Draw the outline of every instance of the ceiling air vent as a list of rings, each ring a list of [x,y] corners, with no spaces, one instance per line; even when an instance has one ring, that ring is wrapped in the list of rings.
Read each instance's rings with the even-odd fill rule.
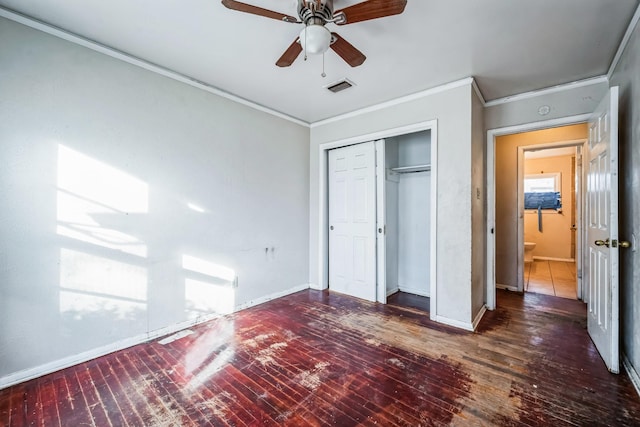
[[[347,89],[350,88],[355,85],[355,84],[347,79],[343,79],[326,87],[328,90],[334,93],[337,93]]]

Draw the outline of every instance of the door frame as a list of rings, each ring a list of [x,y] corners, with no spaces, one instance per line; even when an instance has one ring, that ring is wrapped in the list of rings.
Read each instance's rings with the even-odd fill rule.
[[[562,126],[584,123],[588,122],[592,114],[580,114],[582,115],[569,116],[560,118],[528,123],[500,128],[491,129],[487,131],[487,159],[486,157],[487,171],[486,179],[487,185],[487,199],[486,258],[487,262],[486,267],[486,305],[488,310],[495,310],[496,306],[495,249],[495,218],[496,214],[495,195],[495,163],[496,141],[497,137],[517,133],[533,131]]]
[[[319,145],[319,163],[318,167],[319,183],[319,195],[318,222],[319,229],[318,252],[318,266],[320,287],[326,290],[329,286],[328,279],[329,257],[328,238],[329,240],[328,207],[328,151],[332,149],[372,141],[428,130],[431,131],[431,204],[430,227],[431,238],[430,245],[430,318],[434,321],[436,317],[437,297],[436,292],[437,266],[436,262],[437,234],[437,145],[438,140],[437,119],[415,123],[408,125],[323,143]],[[383,292],[386,297],[386,288],[382,292],[382,286],[386,287],[385,280],[376,280],[376,293],[379,297]],[[378,274],[386,274],[386,266],[376,260],[377,266],[376,270]],[[376,190],[377,195],[385,189],[377,185]]]
[[[585,149],[587,138],[583,139],[571,140],[523,146],[518,146],[517,174],[518,178],[517,206],[518,218],[517,241],[518,256],[517,281],[517,292],[524,292],[524,175],[524,153],[528,151],[536,151],[548,149],[572,147]],[[579,150],[576,151],[576,168],[575,175],[571,179],[578,177],[575,205],[576,205],[576,233],[575,240],[576,250],[575,261],[577,269],[581,269],[582,265],[582,239],[586,231],[583,224],[582,214],[584,211],[584,172],[581,166],[577,164]],[[576,274],[576,294],[578,299],[582,299],[582,277]]]

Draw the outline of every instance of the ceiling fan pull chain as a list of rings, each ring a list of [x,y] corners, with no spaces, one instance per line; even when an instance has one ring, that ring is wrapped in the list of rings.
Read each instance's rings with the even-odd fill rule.
[[[322,72],[321,77],[325,78],[326,77],[325,68],[325,53],[323,53],[322,56]]]
[[[307,61],[307,27],[305,23],[305,29],[304,45],[305,43],[304,50],[304,61]]]

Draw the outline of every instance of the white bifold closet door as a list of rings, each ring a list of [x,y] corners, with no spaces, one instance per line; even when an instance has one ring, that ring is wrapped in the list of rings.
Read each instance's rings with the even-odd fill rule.
[[[375,147],[374,142],[368,142],[329,151],[329,288],[335,291],[371,301],[376,301],[376,200]]]

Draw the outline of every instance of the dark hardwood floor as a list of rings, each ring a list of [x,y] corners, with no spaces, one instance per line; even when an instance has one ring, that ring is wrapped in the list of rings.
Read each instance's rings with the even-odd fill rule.
[[[640,399],[627,376],[608,373],[586,332],[585,307],[581,302],[535,294],[498,293],[498,310],[486,314],[477,333],[467,333],[431,322],[423,311],[367,302],[326,292],[305,291],[194,327],[193,334],[165,345],[153,341],[0,391],[0,425],[86,426],[201,426],[206,425],[373,426],[520,425],[539,426],[628,426],[640,424]]]
[[[399,291],[391,295],[387,299],[387,304],[400,307],[405,307],[412,308],[423,311],[429,314],[430,308],[430,298],[417,295],[409,293]]]

